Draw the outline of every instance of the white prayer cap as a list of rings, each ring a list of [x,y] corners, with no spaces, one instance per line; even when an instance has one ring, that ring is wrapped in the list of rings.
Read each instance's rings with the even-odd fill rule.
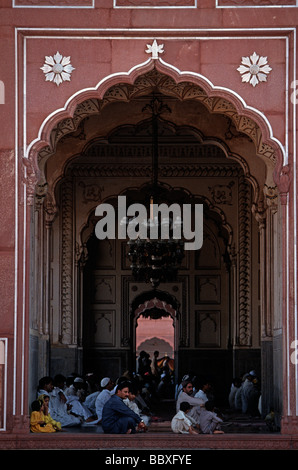
[[[82,383],[85,381],[81,378],[79,376],[78,378],[77,376],[74,380],[75,383],[79,383],[77,382]]]
[[[184,375],[182,379],[182,381],[189,380],[190,378],[190,376],[188,375]]]
[[[109,382],[110,382],[110,378],[106,377],[102,379],[101,382],[101,386],[102,388],[106,387]]]
[[[249,375],[254,376],[256,376],[256,372],[253,370],[249,372]]]

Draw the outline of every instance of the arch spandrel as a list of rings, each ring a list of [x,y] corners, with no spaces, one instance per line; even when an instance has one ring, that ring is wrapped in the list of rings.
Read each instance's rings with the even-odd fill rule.
[[[100,115],[111,102],[130,103],[134,100],[157,90],[165,96],[174,97],[177,101],[188,103],[193,102],[202,104],[212,116],[219,115],[230,119],[237,132],[244,134],[254,145],[254,155],[243,157],[247,162],[257,156],[266,164],[266,177],[261,183],[260,188],[265,184],[270,188],[280,184],[283,165],[283,150],[281,145],[272,135],[270,125],[261,113],[247,106],[241,98],[232,91],[219,87],[215,87],[203,76],[189,72],[182,72],[161,60],[151,60],[134,68],[126,74],[116,74],[103,80],[97,87],[79,92],[68,101],[63,109],[59,110],[44,123],[40,131],[40,137],[29,146],[28,158],[32,161],[32,166],[39,169],[42,178],[46,161],[56,153],[58,144],[65,136],[76,133],[80,135],[80,127],[85,119],[93,115]]]

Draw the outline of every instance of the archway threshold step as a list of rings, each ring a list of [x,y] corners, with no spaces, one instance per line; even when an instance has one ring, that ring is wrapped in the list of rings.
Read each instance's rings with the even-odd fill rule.
[[[178,435],[171,432],[161,431],[162,432],[143,433],[132,435],[113,435],[92,433],[60,433],[47,435],[35,434],[6,434],[1,436],[0,445],[0,449],[83,449],[87,450],[98,449],[104,450],[119,449],[155,450],[192,449],[223,449],[244,450],[248,449],[255,450],[298,450],[298,435],[284,435],[277,433],[264,434],[262,433],[233,434],[228,433],[217,435]]]

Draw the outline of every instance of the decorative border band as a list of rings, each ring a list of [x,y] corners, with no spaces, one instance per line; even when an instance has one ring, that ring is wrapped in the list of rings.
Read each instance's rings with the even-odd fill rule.
[[[197,8],[197,0],[149,0],[145,1],[141,0],[113,0],[113,8],[117,8],[144,9],[190,9]]]
[[[38,0],[38,5],[36,0],[12,0],[12,7],[15,8],[56,8],[54,9],[61,8],[67,9],[71,8],[74,9],[78,8],[79,9],[86,9],[95,8],[95,0]]]

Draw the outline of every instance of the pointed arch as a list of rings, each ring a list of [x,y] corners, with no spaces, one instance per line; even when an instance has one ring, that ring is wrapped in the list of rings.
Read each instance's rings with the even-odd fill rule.
[[[86,88],[78,91],[67,100],[63,107],[56,110],[47,117],[41,125],[37,138],[31,142],[27,149],[24,161],[28,159],[32,175],[37,183],[42,175],[40,168],[40,163],[44,156],[48,156],[54,153],[58,140],[68,132],[72,132],[85,117],[94,114],[99,113],[106,104],[112,101],[129,101],[135,96],[141,96],[147,93],[151,84],[151,88],[158,86],[161,92],[176,97],[181,100],[195,99],[200,101],[213,113],[227,115],[241,132],[246,133],[253,141],[256,147],[256,154],[260,156],[274,168],[273,176],[275,183],[279,185],[279,177],[286,160],[285,150],[280,142],[274,136],[270,123],[264,114],[260,111],[247,105],[244,99],[234,91],[225,87],[216,86],[208,79],[202,75],[194,72],[180,70],[174,66],[165,62],[161,58],[155,59],[150,58],[146,61],[133,67],[127,72],[115,73],[105,77],[94,87]],[[158,84],[154,79],[154,75],[147,76],[147,80],[143,80],[144,75],[152,73],[158,75]],[[63,129],[63,123],[66,119],[68,123],[67,130]],[[128,86],[123,90],[123,84]]]

